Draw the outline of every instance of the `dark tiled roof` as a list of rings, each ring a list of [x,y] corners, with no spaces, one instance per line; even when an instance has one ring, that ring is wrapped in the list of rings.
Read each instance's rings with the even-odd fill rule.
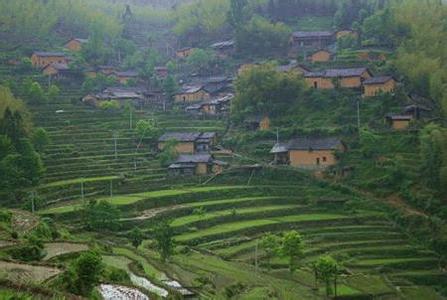
[[[413,116],[409,115],[396,115],[390,114],[386,116],[387,119],[394,120],[398,120],[409,121],[413,119]]]
[[[366,85],[371,84],[383,84],[389,81],[395,79],[391,76],[379,76],[375,77],[372,77],[364,81],[365,86]]]
[[[120,71],[114,72],[115,75],[123,77],[136,77],[138,76],[138,72],[129,70],[130,71]]]
[[[69,66],[67,64],[59,63],[52,63],[54,64],[50,64],[44,67],[45,68],[50,67],[50,66],[59,71],[64,71],[69,70]]]
[[[306,72],[304,76],[307,77],[324,77],[328,78],[347,77],[354,77],[361,76],[364,72],[368,72],[370,71],[366,68],[347,68],[343,69],[329,69],[321,71],[313,72]]]
[[[235,45],[235,41],[233,40],[227,40],[229,41],[224,41],[215,43],[211,45],[211,48],[217,49],[221,49],[225,48],[232,47]]]
[[[282,143],[276,143],[272,149],[271,149],[270,153],[274,154],[277,153],[283,153],[288,152],[288,144]]]
[[[193,142],[197,140],[200,137],[201,133],[181,132],[172,132],[170,133],[166,133],[159,138],[160,143],[161,142],[165,142],[171,140],[176,140],[182,142]]]
[[[208,163],[212,161],[212,156],[209,154],[195,154],[191,155],[179,155],[175,162],[174,161],[175,164],[200,163]]]
[[[288,150],[310,150],[308,149],[317,150],[335,150],[342,143],[340,139],[332,137],[327,138],[299,138],[291,140],[288,145]]]
[[[65,54],[62,52],[49,52],[37,51],[32,54],[34,54],[38,56],[45,57],[55,57],[53,56],[60,57],[65,57]]]
[[[333,32],[325,31],[309,31],[311,32],[304,31],[298,31],[293,33],[293,37],[298,38],[320,38],[325,37],[329,38],[334,36],[334,34]]]
[[[202,139],[210,139],[215,137],[216,135],[216,133],[214,132],[205,132],[201,134],[200,137]]]

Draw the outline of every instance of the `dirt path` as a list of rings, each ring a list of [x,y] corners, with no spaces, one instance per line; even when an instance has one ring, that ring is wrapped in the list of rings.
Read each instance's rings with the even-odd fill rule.
[[[38,217],[29,212],[28,212],[21,210],[10,210],[13,214],[12,219],[12,228],[13,230],[19,232],[17,233],[23,234],[31,230],[38,225],[39,221]]]
[[[181,209],[187,207],[186,205],[176,205],[172,206],[164,207],[160,208],[156,208],[143,211],[139,216],[131,218],[126,218],[121,220],[129,221],[136,220],[145,220],[153,218],[162,213],[167,211],[171,211]]]

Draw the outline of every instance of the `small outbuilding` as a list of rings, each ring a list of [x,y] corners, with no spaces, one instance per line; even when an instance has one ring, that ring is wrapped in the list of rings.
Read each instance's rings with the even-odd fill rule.
[[[327,137],[322,138],[318,137],[312,137],[310,138],[298,138],[290,140],[287,144],[278,143],[271,149],[270,153],[274,155],[274,163],[281,164],[290,165],[294,167],[306,169],[324,169],[337,163],[336,152],[341,151],[343,152],[347,150],[346,146],[339,138]]]
[[[213,132],[206,132],[202,133],[198,132],[169,132],[171,133],[166,133],[161,136],[158,141],[158,148],[160,151],[164,149],[169,141],[176,141],[177,143],[175,147],[178,153],[190,154],[206,152],[210,151],[217,142],[217,134]]]
[[[308,61],[313,62],[311,63],[324,62],[332,61],[333,55],[329,50],[324,49],[320,49],[313,52],[307,57]]]
[[[116,71],[110,74],[110,76],[115,76],[119,83],[123,84],[127,84],[132,80],[137,81],[139,77],[139,76],[138,72],[131,70],[127,70],[129,71]]]
[[[190,47],[187,47],[180,49],[176,51],[176,57],[179,58],[186,58],[190,56],[194,50],[194,49]]]
[[[174,102],[180,104],[199,102],[203,101],[208,100],[211,98],[210,94],[206,91],[203,85],[200,85],[196,86],[184,86],[181,92],[177,93],[175,96]]]
[[[397,130],[405,130],[409,128],[410,124],[410,123],[413,119],[413,115],[400,115],[390,114],[386,116],[386,121],[387,123],[392,129]]]
[[[227,164],[224,162],[216,160],[209,154],[197,154],[189,155],[181,154],[168,168],[168,174],[171,176],[188,176],[201,175],[216,174],[220,173]]]
[[[82,50],[82,46],[87,43],[88,43],[88,39],[76,38],[72,38],[67,42],[65,43],[64,48],[74,52],[78,52]]]
[[[46,66],[42,69],[42,73],[45,75],[53,77],[57,79],[65,78],[67,77],[71,74],[70,69],[68,65],[63,63],[53,63]]]
[[[270,128],[271,122],[269,117],[265,115],[259,115],[255,116],[251,116],[247,117],[244,121],[244,124],[247,130],[255,130],[253,131],[260,130],[269,130]]]
[[[378,76],[376,77],[372,77],[368,79],[363,82],[363,97],[372,97],[376,96],[381,93],[393,93],[395,90],[397,85],[397,81],[391,76]]]
[[[65,55],[63,52],[47,52],[37,51],[32,54],[31,59],[32,66],[35,67],[42,68],[48,65],[56,63],[61,64],[67,64],[68,66],[69,60]]]

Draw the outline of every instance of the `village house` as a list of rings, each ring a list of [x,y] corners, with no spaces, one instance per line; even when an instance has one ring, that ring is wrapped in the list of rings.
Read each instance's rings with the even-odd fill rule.
[[[410,123],[413,119],[413,115],[404,115],[388,114],[385,119],[387,123],[392,129],[397,130],[405,130],[409,128],[410,124]]]
[[[261,131],[270,129],[271,122],[269,117],[266,115],[258,115],[254,116],[250,116],[244,119],[244,125],[247,130],[261,130]]]
[[[152,100],[153,94],[144,88],[134,87],[110,87],[105,89],[101,93],[95,94],[90,94],[82,98],[82,102],[88,105],[98,107],[102,102],[107,101],[115,100],[119,102],[122,107],[127,103],[131,103],[134,107],[142,109],[144,107],[152,104],[153,98]]]
[[[177,93],[175,96],[174,102],[178,104],[183,104],[196,102],[200,102],[205,100],[209,100],[211,97],[209,93],[205,90],[203,85],[198,85],[200,86],[184,86],[181,92]]]
[[[42,68],[46,66],[54,63],[63,64],[68,64],[70,60],[66,57],[64,53],[60,52],[43,52],[37,51],[32,54],[31,59],[32,66],[35,67]]]
[[[168,168],[168,176],[190,176],[199,175],[218,174],[222,172],[227,163],[215,159],[209,154],[197,154],[189,155],[181,154]]]
[[[68,65],[63,63],[53,63],[43,67],[42,72],[44,75],[49,76],[56,79],[60,79],[69,77],[72,73]]]
[[[221,97],[227,94],[232,91],[232,84],[233,80],[231,78],[223,76],[219,76],[221,77],[210,77],[203,80],[203,87],[206,92],[212,97]]]
[[[139,76],[138,72],[130,70],[128,71],[116,71],[110,74],[110,76],[116,77],[117,81],[122,84],[128,84],[131,80],[136,81],[138,80],[138,76]]]
[[[217,143],[217,134],[213,132],[206,132],[202,133],[198,132],[172,132],[170,133],[166,133],[159,138],[158,143],[158,148],[160,151],[164,149],[166,145],[169,141],[176,141],[177,143],[175,146],[177,152],[187,154],[201,153],[210,151],[213,146]]]
[[[290,165],[294,167],[306,169],[323,169],[336,164],[337,160],[336,155],[336,151],[346,151],[347,149],[346,145],[339,139],[330,137],[332,138],[301,138],[293,139],[286,144],[277,143],[272,149],[270,153],[274,155],[274,162],[277,164],[281,164]]]
[[[190,56],[194,50],[194,49],[190,47],[185,47],[187,48],[183,48],[176,51],[176,57],[179,58],[186,58]]]
[[[326,48],[332,44],[336,41],[334,32],[324,31],[316,31],[312,32],[298,31],[293,33],[291,37],[289,42],[290,46],[290,50],[289,55],[291,56],[295,56],[299,53],[314,49],[322,49]]]
[[[363,97],[372,97],[376,96],[381,93],[391,93],[395,91],[397,85],[397,81],[391,76],[378,76],[376,77],[372,77],[368,79],[363,82]]]
[[[169,72],[167,67],[159,66],[154,68],[154,73],[157,78],[163,79],[169,76]]]
[[[84,72],[84,75],[89,78],[94,78],[100,74],[104,75],[105,76],[109,76],[114,75],[117,71],[116,67],[113,66],[103,65],[95,68],[96,67],[91,67],[87,68]]]
[[[367,68],[346,68],[344,69],[329,69],[321,71],[315,72],[308,72],[304,75],[306,83],[311,87],[317,89],[333,89],[338,87],[343,88],[355,88],[353,89],[361,88],[364,81],[372,77],[372,75]]]
[[[339,39],[347,37],[351,37],[355,39],[359,38],[358,37],[358,33],[356,31],[348,29],[344,29],[346,30],[340,30],[335,33],[336,37],[336,39]]]
[[[414,119],[419,120],[423,118],[427,118],[431,116],[432,110],[432,109],[423,105],[417,104],[413,104],[405,107],[404,107],[403,111],[405,115],[409,115],[413,117]]]
[[[307,60],[313,63],[320,62],[327,62],[333,59],[333,54],[328,50],[324,49],[320,49],[313,52],[307,57]]]
[[[224,115],[230,111],[231,101],[234,97],[233,93],[225,95],[225,96],[200,103],[191,105],[185,108],[185,111],[191,114],[196,115],[211,115],[209,116]]]
[[[224,41],[215,43],[210,46],[217,54],[218,57],[222,58],[226,58],[231,55],[234,54],[235,50],[235,41],[233,40],[227,40],[229,41]]]
[[[64,46],[64,48],[74,52],[78,52],[82,50],[82,45],[88,43],[88,39],[75,38],[71,38]]]

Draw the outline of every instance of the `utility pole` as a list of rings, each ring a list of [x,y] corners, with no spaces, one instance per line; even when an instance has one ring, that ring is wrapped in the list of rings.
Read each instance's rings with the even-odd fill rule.
[[[113,135],[114,141],[114,147],[115,161],[117,158],[117,144],[118,132],[114,131]]]
[[[357,103],[357,122],[358,132],[360,133],[361,120],[360,119],[360,101],[358,98]]]
[[[133,116],[132,114],[133,112],[131,107],[129,110],[129,125],[131,130],[132,128],[132,122],[133,124],[132,120]]]
[[[35,191],[32,191],[31,194],[31,208],[33,215],[35,212]]]
[[[258,273],[258,239],[256,239],[255,254],[255,272],[257,276]]]
[[[83,203],[84,201],[84,179],[82,179],[81,184],[81,199]]]
[[[276,140],[277,138],[276,143],[279,144],[279,128],[277,128],[276,131]]]
[[[110,183],[110,197],[113,198],[113,180],[111,180]]]

